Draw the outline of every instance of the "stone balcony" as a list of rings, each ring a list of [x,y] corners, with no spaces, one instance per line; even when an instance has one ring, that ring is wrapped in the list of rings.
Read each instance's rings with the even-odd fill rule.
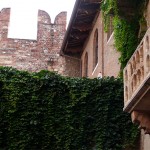
[[[124,70],[124,111],[131,113],[132,119],[133,122],[137,122],[139,124],[140,128],[144,128],[146,133],[150,133],[150,29],[148,29],[143,39],[142,40],[134,53],[127,64],[127,65]]]

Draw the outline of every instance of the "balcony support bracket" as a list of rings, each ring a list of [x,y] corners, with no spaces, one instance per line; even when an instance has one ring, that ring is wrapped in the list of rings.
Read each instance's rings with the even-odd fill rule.
[[[138,124],[140,129],[144,129],[145,133],[146,134],[150,134],[150,112],[146,111],[133,111],[131,114],[132,122],[136,124]]]

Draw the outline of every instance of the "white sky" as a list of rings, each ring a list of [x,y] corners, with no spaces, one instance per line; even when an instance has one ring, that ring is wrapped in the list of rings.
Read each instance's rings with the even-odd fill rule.
[[[8,36],[9,38],[26,39],[31,39],[36,40],[37,38],[37,23],[38,9],[46,11],[50,16],[51,18],[51,22],[54,23],[54,20],[57,15],[61,12],[63,11],[67,11],[67,22],[69,21],[73,8],[75,1],[76,0],[0,0],[0,10],[3,8],[11,8],[10,23],[9,27]]]

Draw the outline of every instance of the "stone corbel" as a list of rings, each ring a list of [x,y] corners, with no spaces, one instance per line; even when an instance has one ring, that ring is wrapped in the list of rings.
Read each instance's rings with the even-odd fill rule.
[[[142,111],[133,111],[131,114],[132,122],[136,124],[138,124],[140,129],[144,129],[145,133],[146,134],[150,134],[150,112]]]

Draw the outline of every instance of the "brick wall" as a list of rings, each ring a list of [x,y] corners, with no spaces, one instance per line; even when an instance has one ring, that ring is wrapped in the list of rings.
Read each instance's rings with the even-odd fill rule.
[[[10,13],[10,9],[6,8],[8,9],[2,9],[1,13],[0,14],[0,66],[12,66],[20,70],[25,70],[33,72],[34,71],[39,71],[45,69],[58,72],[59,73],[65,75],[69,75],[74,76],[78,75],[75,73],[76,75],[72,75],[73,71],[69,71],[70,69],[72,70],[74,64],[76,69],[79,69],[79,62],[74,63],[74,62],[69,64],[70,68],[68,68],[68,63],[66,67],[66,62],[70,61],[70,59],[59,55],[60,50],[66,29],[66,12],[62,12],[56,16],[55,20],[53,25],[51,22],[50,16],[44,11],[39,10],[38,17],[38,31],[37,40],[12,39],[8,38],[7,38],[9,22]]]
[[[85,55],[87,52],[88,56],[88,76],[89,78],[93,78],[98,77],[99,74],[101,74],[104,76],[112,76],[117,77],[119,73],[120,69],[120,65],[118,59],[120,56],[119,52],[115,49],[114,44],[114,39],[112,34],[110,38],[108,38],[109,34],[104,31],[103,23],[102,14],[100,13],[94,25],[90,35],[85,43],[83,53],[81,58],[82,60],[82,76],[84,75],[85,65],[84,66]],[[93,55],[94,46],[93,44],[95,32],[97,29],[98,31],[98,62],[95,68],[93,68],[93,64],[94,60]]]
[[[117,50],[114,45],[114,40],[113,33],[108,40],[107,35],[108,34],[104,32],[104,53],[103,51],[104,57],[103,55],[104,59],[104,76],[112,76],[117,77],[119,75],[120,69],[120,65],[119,60],[120,54]]]

